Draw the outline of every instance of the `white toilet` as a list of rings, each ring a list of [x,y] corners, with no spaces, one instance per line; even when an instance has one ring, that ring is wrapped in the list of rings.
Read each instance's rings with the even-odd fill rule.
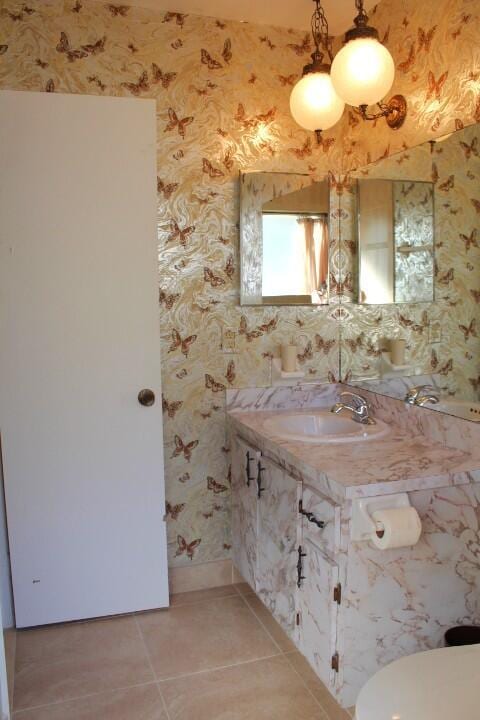
[[[374,675],[363,687],[357,700],[355,720],[480,720],[480,645],[436,649],[405,657],[390,664]]]

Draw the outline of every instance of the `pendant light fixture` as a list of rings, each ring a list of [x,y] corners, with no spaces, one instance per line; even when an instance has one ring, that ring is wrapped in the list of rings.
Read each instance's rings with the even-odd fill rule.
[[[364,9],[364,0],[354,0],[358,13],[354,20],[354,27],[347,31],[344,45],[334,58],[331,69],[331,81],[338,95],[348,104],[358,108],[357,112],[366,120],[375,120],[385,116],[388,126],[397,130],[404,122],[407,110],[406,99],[401,95],[395,95],[386,103],[381,102],[392,86],[395,73],[394,61],[388,50],[379,40],[379,35],[376,29],[368,25],[369,18]],[[371,114],[367,112],[368,105],[378,104],[379,112]]]
[[[313,14],[311,23],[313,40],[315,49],[311,56],[312,62],[304,67],[302,77],[293,88],[290,98],[290,107],[293,118],[302,127],[316,133],[317,141],[320,142],[322,130],[326,130],[335,125],[342,116],[345,104],[334,90],[330,76],[330,63],[332,59],[331,46],[328,30],[328,23],[320,0],[313,0],[315,4],[315,10]],[[330,62],[324,62],[325,52],[320,50],[320,45],[328,54]]]

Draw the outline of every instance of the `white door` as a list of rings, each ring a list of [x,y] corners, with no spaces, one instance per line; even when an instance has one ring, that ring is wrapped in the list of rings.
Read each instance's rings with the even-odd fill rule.
[[[0,94],[0,416],[16,622],[21,627],[167,606],[168,596],[164,496],[156,243],[156,146],[154,101],[5,91]],[[136,397],[142,388],[152,389],[157,399],[152,407],[142,406]]]
[[[9,691],[7,671],[5,645],[5,635],[3,625],[3,619],[4,609],[0,602],[0,617],[2,621],[0,629],[0,720],[9,720],[11,716],[10,713],[10,706],[12,698],[9,697]],[[12,629],[10,632],[14,632]]]

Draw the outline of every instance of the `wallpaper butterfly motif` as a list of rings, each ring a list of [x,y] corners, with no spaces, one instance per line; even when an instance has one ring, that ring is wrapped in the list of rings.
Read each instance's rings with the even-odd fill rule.
[[[163,88],[167,89],[177,76],[177,72],[164,72],[160,69],[156,63],[152,63],[151,67],[152,71],[152,83],[156,84],[160,83]]]
[[[171,196],[179,187],[179,183],[165,183],[161,178],[157,177],[157,191],[160,195],[161,192],[167,201]]]
[[[178,547],[176,553],[177,556],[185,553],[187,557],[191,560],[193,560],[195,550],[198,548],[202,541],[201,539],[196,539],[188,543],[182,535],[177,535],[177,541]]]
[[[187,116],[180,120],[177,114],[173,108],[168,108],[168,114],[169,120],[167,124],[164,129],[164,132],[168,132],[173,130],[176,128],[180,137],[185,138],[186,129],[194,120],[194,116]]]
[[[193,225],[181,229],[176,220],[172,219],[170,222],[170,233],[167,238],[166,242],[178,241],[181,246],[185,247],[187,244],[189,236],[195,231],[195,226]]]
[[[122,87],[126,88],[130,93],[138,97],[142,92],[146,92],[150,89],[150,85],[147,71],[143,71],[136,82],[121,82]]]
[[[224,66],[213,57],[210,54],[207,50],[203,49],[201,51],[201,62],[207,66],[209,70],[216,70],[220,69]]]
[[[165,396],[162,396],[162,408],[164,413],[167,413],[168,417],[173,419],[178,411],[183,405],[183,401],[173,401],[171,402],[166,399]]]
[[[181,503],[174,505],[167,501],[166,504],[166,514],[172,518],[172,520],[176,520],[179,516],[182,511],[185,507],[185,503]]]
[[[174,438],[175,448],[173,453],[171,457],[174,458],[183,455],[183,456],[187,462],[190,462],[193,450],[198,446],[199,442],[198,440],[191,441],[186,444],[179,435],[175,435]]]
[[[168,352],[173,352],[179,348],[185,357],[188,357],[191,346],[197,339],[197,335],[193,334],[189,336],[182,339],[179,332],[174,328],[172,331],[172,340]]]

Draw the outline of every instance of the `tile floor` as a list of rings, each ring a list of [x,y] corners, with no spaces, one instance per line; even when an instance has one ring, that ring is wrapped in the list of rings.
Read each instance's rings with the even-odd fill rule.
[[[99,620],[17,632],[13,704],[13,720],[350,720],[350,714],[337,705],[269,613],[246,585],[234,585],[202,591],[177,594],[172,597],[170,609]]]

